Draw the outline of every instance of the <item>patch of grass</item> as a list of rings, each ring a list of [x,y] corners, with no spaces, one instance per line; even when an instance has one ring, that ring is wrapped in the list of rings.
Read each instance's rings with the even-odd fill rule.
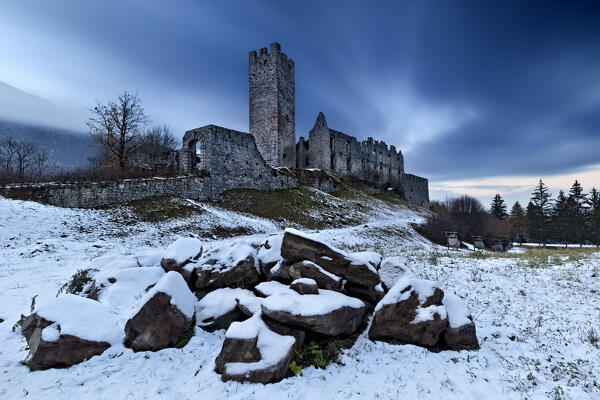
[[[177,349],[182,348],[186,346],[191,339],[195,334],[195,320],[193,320],[190,326],[181,336],[175,346]]]
[[[45,368],[40,367],[36,362],[31,359],[27,360],[25,360],[20,362],[21,364],[29,368],[29,371],[32,372],[43,370]]]
[[[115,208],[113,210],[121,213],[120,217],[127,219],[130,217],[136,220],[146,222],[162,222],[173,219],[185,218],[195,214],[199,214],[203,213],[203,209],[196,205],[183,199],[168,197],[156,198],[132,201],[121,207]]]
[[[79,269],[57,292],[57,296],[62,293],[78,294],[81,293],[87,283],[91,282],[91,277],[88,276],[88,270]]]
[[[469,258],[478,259],[476,260],[486,259],[490,257],[489,253],[485,253],[481,251],[474,251],[470,253],[469,254]]]
[[[588,340],[593,346],[598,347],[600,346],[600,334],[593,328],[591,328],[588,333],[588,337],[587,338]]]
[[[297,350],[295,358],[289,366],[291,372],[295,375],[299,373],[302,374],[302,369],[311,366],[324,369],[330,364],[339,362],[339,355],[343,350],[351,347],[354,343],[358,335],[354,335],[346,337],[329,337],[318,335],[312,335],[309,339],[308,335],[303,347],[299,350]]]
[[[373,212],[375,199],[367,193],[347,187],[343,187],[335,192],[329,194],[310,188],[301,186],[296,188],[265,191],[250,189],[231,190],[224,193],[220,202],[215,202],[215,206],[272,220],[284,224],[291,224],[312,229],[321,229],[331,227],[340,227],[364,223],[368,218],[369,214]]]

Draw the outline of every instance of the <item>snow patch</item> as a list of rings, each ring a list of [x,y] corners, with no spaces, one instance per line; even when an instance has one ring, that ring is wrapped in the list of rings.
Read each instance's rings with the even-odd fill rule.
[[[471,324],[472,320],[469,318],[471,314],[465,302],[460,298],[453,293],[449,292],[445,292],[442,302],[446,309],[448,317],[449,326],[452,328],[458,328],[462,326]]]
[[[240,303],[251,306],[248,308],[256,309],[253,299],[257,297],[249,290],[237,288],[220,288],[209,293],[195,304],[197,326],[204,326],[210,325],[212,321],[205,323],[202,321],[221,316],[231,311],[237,307],[237,300],[240,300]]]
[[[178,272],[170,271],[163,276],[144,296],[131,313],[131,317],[137,314],[145,303],[151,299],[156,293],[165,293],[171,297],[170,303],[175,306],[188,318],[192,318],[194,311],[194,307],[197,300],[196,296],[190,291],[184,279]]]
[[[178,239],[170,245],[167,248],[163,254],[163,258],[168,259],[173,259],[179,264],[198,256],[202,250],[202,242],[195,238],[187,237]]]

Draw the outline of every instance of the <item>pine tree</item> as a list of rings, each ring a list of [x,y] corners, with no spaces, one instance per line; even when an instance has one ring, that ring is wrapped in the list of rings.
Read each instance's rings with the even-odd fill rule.
[[[591,238],[592,242],[599,246],[600,244],[600,193],[594,188],[592,188],[589,197],[589,202],[590,208],[589,215],[591,231]]]
[[[534,209],[530,218],[530,232],[535,236],[539,243],[546,244],[548,233],[548,227],[552,209],[551,198],[550,200],[551,195],[548,188],[541,179],[532,194],[530,203]],[[528,216],[530,211],[528,205]]]
[[[528,236],[530,241],[535,242],[533,241],[541,242],[539,230],[539,220],[541,215],[538,208],[530,201],[528,204],[526,211],[527,223],[527,228]]]
[[[587,195],[583,193],[583,189],[580,183],[576,180],[569,191],[568,206],[569,228],[570,226],[569,232],[573,241],[582,245],[585,239],[586,223],[585,224],[586,214],[586,210],[585,206],[587,202]]]
[[[527,229],[527,218],[524,210],[518,201],[513,204],[513,206],[507,220],[509,225],[511,238],[515,238],[521,245],[525,240],[525,236]]]
[[[502,220],[506,218],[508,216],[506,210],[507,212],[507,208],[505,204],[505,203],[500,194],[496,194],[493,199],[492,202],[491,206],[490,211],[491,214],[498,219]]]
[[[570,226],[569,228],[569,202],[567,198],[561,189],[555,202],[552,214],[552,221],[553,233],[558,241],[564,243],[566,247],[569,239]]]

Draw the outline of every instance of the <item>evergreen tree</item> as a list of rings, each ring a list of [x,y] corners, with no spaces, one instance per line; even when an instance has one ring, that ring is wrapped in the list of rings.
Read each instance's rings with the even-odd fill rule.
[[[527,218],[524,210],[518,201],[514,203],[507,221],[508,221],[510,232],[511,238],[515,238],[521,245],[525,240],[525,236],[527,229]]]
[[[541,215],[538,208],[530,201],[528,204],[526,211],[527,221],[527,229],[529,240],[532,241],[541,242],[539,227],[540,223],[539,222]]]
[[[569,225],[570,221],[569,216],[569,202],[567,197],[561,189],[555,202],[552,214],[552,221],[553,233],[558,241],[564,243],[566,247],[569,240],[570,229]]]
[[[596,244],[597,246],[600,245],[600,193],[594,188],[592,188],[589,197],[589,204],[591,208],[589,212],[590,226],[590,234],[592,242]]]
[[[570,239],[571,240],[582,245],[585,239],[586,227],[586,212],[587,196],[583,193],[583,189],[580,183],[576,180],[569,191],[568,206],[569,229]]]
[[[540,243],[546,244],[548,233],[549,224],[552,208],[551,195],[548,188],[541,179],[540,179],[538,184],[534,190],[530,202],[534,209],[530,218],[530,232],[537,240]],[[528,205],[528,216],[530,211]]]
[[[490,213],[496,218],[501,220],[505,219],[508,215],[507,214],[507,208],[504,201],[501,196],[500,194],[496,194],[493,199],[491,204]]]

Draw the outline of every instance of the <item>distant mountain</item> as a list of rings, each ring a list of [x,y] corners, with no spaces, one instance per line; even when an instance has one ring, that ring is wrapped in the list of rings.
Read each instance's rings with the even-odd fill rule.
[[[50,162],[62,169],[69,169],[87,166],[88,158],[97,154],[97,147],[85,131],[78,131],[79,127],[83,128],[85,113],[70,110],[28,93],[6,83],[0,82],[0,140],[10,137],[35,143],[48,153]]]
[[[86,115],[83,110],[72,110],[55,104],[10,85],[0,81],[0,120],[18,121],[36,125],[57,127],[65,129],[77,130],[83,128]]]
[[[88,166],[88,158],[97,155],[98,146],[92,141],[89,135],[85,134],[58,128],[39,126],[19,122],[0,120],[0,140],[9,137],[16,139],[35,143],[39,148],[44,150],[48,153],[49,161],[60,169],[66,170],[76,168]]]

